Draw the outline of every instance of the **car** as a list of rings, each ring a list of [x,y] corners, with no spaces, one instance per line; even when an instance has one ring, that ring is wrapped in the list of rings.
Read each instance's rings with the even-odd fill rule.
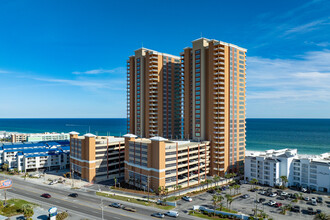
[[[163,218],[166,216],[162,213],[154,213],[152,214],[151,215],[151,216],[159,218]]]
[[[266,194],[266,191],[263,190],[259,192],[259,194],[264,195]]]
[[[323,203],[323,198],[321,197],[317,197],[317,202],[319,203]]]
[[[303,192],[307,192],[307,189],[306,188],[302,188],[301,191]]]
[[[277,193],[272,193],[268,196],[272,197],[276,197],[277,195]]]
[[[211,194],[215,194],[217,192],[213,189],[206,191]]]
[[[192,198],[188,196],[185,196],[181,198],[184,200],[190,202],[192,202]]]
[[[136,209],[129,207],[124,207],[123,209],[127,211],[134,212],[136,212]]]
[[[283,196],[278,197],[279,200],[285,200],[285,197]]]
[[[316,209],[316,214],[318,214],[322,213],[322,210],[318,209]]]
[[[254,189],[249,190],[252,192],[256,192],[258,190],[254,188]]]
[[[173,217],[177,218],[179,215],[180,214],[176,211],[169,211],[164,214],[171,217]]]
[[[69,194],[69,197],[73,197],[74,198],[78,197],[78,194],[76,193],[73,193]]]
[[[266,199],[264,198],[259,198],[258,203],[262,203],[266,201]]]
[[[317,206],[317,204],[316,200],[311,200],[311,204],[314,206]]]
[[[123,205],[119,203],[113,203],[108,206],[110,206],[116,208],[123,208]]]
[[[40,196],[46,198],[51,198],[51,195],[47,193],[45,193]]]
[[[291,208],[292,213],[293,212],[300,212],[300,206],[296,206],[298,205],[294,206]]]
[[[309,201],[310,200],[309,197],[304,197],[305,202],[306,201]]]
[[[316,211],[312,210],[314,209],[310,207],[307,208],[307,213],[310,215],[316,214]]]
[[[245,194],[241,196],[243,197],[241,198],[245,198],[244,199],[251,197],[247,194]]]
[[[278,208],[282,206],[282,203],[276,203],[275,202],[274,207]]]
[[[269,206],[273,206],[277,203],[275,201],[271,200],[267,203]]]
[[[289,194],[287,192],[283,192],[279,195],[283,196],[287,196]]]

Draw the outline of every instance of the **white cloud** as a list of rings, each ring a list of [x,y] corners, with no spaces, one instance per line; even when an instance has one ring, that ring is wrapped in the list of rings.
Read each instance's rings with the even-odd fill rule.
[[[260,99],[281,99],[288,102],[293,100],[312,101],[330,101],[330,51],[325,49],[324,51],[310,52],[298,57],[297,59],[271,59],[259,57],[251,57],[247,59],[247,100]]]
[[[116,74],[126,73],[126,69],[123,67],[116,67],[118,68],[110,69],[105,69],[99,68],[101,69],[95,69],[81,72],[77,71],[73,72],[73,74],[77,74],[78,75],[82,74],[89,75],[94,75],[108,73],[118,73]]]

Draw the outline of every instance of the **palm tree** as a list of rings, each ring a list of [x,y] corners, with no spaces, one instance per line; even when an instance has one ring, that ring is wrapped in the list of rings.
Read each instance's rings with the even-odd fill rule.
[[[159,198],[161,198],[162,192],[162,187],[160,185],[158,188],[158,192]]]
[[[288,180],[287,176],[280,176],[281,182],[282,180],[282,184],[283,190],[285,188],[286,184],[288,181]]]
[[[8,171],[9,166],[8,163],[4,163],[2,166],[2,168],[3,170]]]
[[[225,195],[227,206],[228,210],[229,208],[228,204],[230,199],[231,197],[232,199],[232,196],[228,194]]]
[[[219,195],[218,198],[220,206],[220,211],[222,211],[222,206],[223,208],[222,202],[224,198],[223,196]]]
[[[114,185],[116,189],[117,182],[117,178],[115,176],[114,179],[115,185]]]
[[[174,194],[176,194],[177,185],[175,185],[173,186],[174,190]]]
[[[219,201],[219,197],[217,195],[213,195],[212,202],[213,207],[214,211],[214,215],[215,215],[216,207]]]
[[[216,184],[217,187],[217,183],[220,179],[221,178],[217,175],[216,174],[213,178],[213,180]]]
[[[252,190],[252,185],[256,185],[258,182],[258,180],[254,178],[250,181],[251,187]]]
[[[212,183],[212,180],[208,179],[207,181],[206,179],[207,185],[207,190],[209,187],[209,183]]]
[[[229,185],[230,194],[231,196],[231,191],[234,187],[232,184],[230,187]]]
[[[180,190],[182,187],[182,185],[178,185],[177,187],[179,192],[179,197],[180,195]]]
[[[29,205],[24,205],[23,207],[24,217],[27,219],[31,219],[31,218],[34,214],[33,208]]]
[[[231,209],[231,205],[234,200],[231,196],[229,199],[230,211]]]
[[[330,215],[325,214],[325,213],[322,212],[318,214],[314,217],[314,220],[330,220]]]

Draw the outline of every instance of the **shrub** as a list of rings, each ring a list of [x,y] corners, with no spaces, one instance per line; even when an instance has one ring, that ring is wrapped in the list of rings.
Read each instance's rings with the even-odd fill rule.
[[[56,220],[63,220],[67,218],[69,216],[67,212],[61,212],[63,213],[59,213],[56,217]]]

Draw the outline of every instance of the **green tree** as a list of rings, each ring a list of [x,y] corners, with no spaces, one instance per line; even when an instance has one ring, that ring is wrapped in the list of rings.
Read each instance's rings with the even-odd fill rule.
[[[214,210],[214,216],[215,214],[215,210],[216,212],[217,205],[219,201],[219,199],[217,195],[213,195],[212,202],[212,203]]]
[[[231,209],[231,205],[234,200],[231,196],[229,199],[230,210]]]
[[[229,210],[229,200],[233,197],[231,195],[227,194],[225,195],[227,207]]]
[[[213,180],[216,184],[217,187],[218,184],[217,183],[220,179],[221,178],[217,175],[216,174],[213,178]]]
[[[230,194],[231,195],[232,195],[231,192],[232,189],[234,189],[234,186],[233,185],[229,186]]]
[[[8,171],[9,167],[8,163],[4,163],[2,166],[2,169],[6,171]]]
[[[280,178],[282,182],[282,188],[284,189],[286,186],[286,182],[287,184],[288,180],[287,176],[280,176]]]
[[[178,185],[177,187],[179,192],[179,198],[180,196],[180,190],[182,187],[182,185]]]
[[[207,181],[206,179],[207,185],[207,190],[209,188],[209,184],[212,183],[212,180],[208,179]]]
[[[31,219],[31,218],[34,214],[33,208],[29,205],[24,205],[26,206],[23,206],[24,217],[27,219]]]
[[[251,190],[254,184],[255,186],[258,182],[258,180],[254,178],[250,181],[251,186]]]
[[[116,188],[117,183],[117,179],[118,178],[114,177],[114,181],[115,183],[114,187]]]
[[[318,213],[314,218],[314,220],[330,220],[330,215],[324,214],[326,213],[320,212],[322,213]]]

